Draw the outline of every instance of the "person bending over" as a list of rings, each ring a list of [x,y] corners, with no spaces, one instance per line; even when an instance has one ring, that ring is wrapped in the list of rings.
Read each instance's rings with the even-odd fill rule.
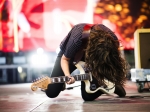
[[[84,61],[87,69],[90,70],[90,71],[92,75],[97,81],[100,86],[105,85],[105,83],[104,79],[106,79],[111,82],[115,84],[115,89],[114,93],[118,95],[120,97],[125,97],[126,93],[125,89],[123,88],[126,81],[126,62],[121,53],[119,49],[120,45],[116,35],[107,27],[102,24],[93,24],[81,23],[76,25],[70,30],[68,34],[63,40],[60,44],[60,52],[59,52],[57,57],[50,77],[68,76],[71,79],[66,83],[69,84],[73,84],[75,81],[74,77],[70,74],[77,68],[74,64],[74,62]],[[48,84],[46,89],[45,92],[48,97],[53,98],[57,97],[63,89],[65,84],[65,83],[57,83],[53,84]],[[85,89],[85,85],[84,81],[81,81],[81,93],[83,100],[88,101],[92,101],[99,97],[103,92],[99,90],[97,92],[90,94],[92,93],[87,93]]]

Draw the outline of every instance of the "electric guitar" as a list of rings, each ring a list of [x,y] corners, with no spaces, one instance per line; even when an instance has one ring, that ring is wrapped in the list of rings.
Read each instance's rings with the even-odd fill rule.
[[[115,84],[114,84],[111,82],[105,79],[105,86],[99,86],[95,78],[93,78],[91,73],[89,72],[90,73],[85,73],[84,67],[85,63],[86,62],[80,61],[75,65],[80,72],[80,74],[79,75],[75,75],[73,76],[76,81],[84,81],[85,85],[85,89],[87,93],[94,93],[98,91],[99,90],[106,94],[110,95],[114,93],[115,89]],[[49,84],[58,83],[63,83],[70,80],[69,79],[67,76],[53,77],[51,78],[47,76],[46,76],[44,77],[43,77],[32,83],[31,88],[32,91],[36,91],[38,88],[45,89],[43,90],[47,89],[47,85]]]

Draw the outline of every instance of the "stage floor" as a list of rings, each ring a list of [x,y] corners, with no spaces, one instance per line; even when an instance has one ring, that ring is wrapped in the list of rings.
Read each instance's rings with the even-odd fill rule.
[[[31,83],[4,85],[0,85],[0,112],[128,112],[126,111],[133,112],[150,112],[150,92],[146,92],[138,93],[136,83],[129,81],[128,80],[125,87],[127,94],[128,95],[124,98],[120,98],[115,95],[111,96],[103,95],[94,101],[90,102],[84,102],[81,97],[80,92],[80,86],[75,88],[71,90],[66,90],[61,92],[61,93],[57,98],[51,99],[46,96],[44,92],[38,90],[35,92],[31,91],[30,87]],[[81,83],[77,82],[75,84],[70,86],[78,85]]]

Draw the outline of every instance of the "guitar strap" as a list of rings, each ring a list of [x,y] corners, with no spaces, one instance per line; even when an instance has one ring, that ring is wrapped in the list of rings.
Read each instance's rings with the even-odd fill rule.
[[[90,35],[90,31],[92,26],[94,26],[94,24],[86,24],[83,29],[82,36],[82,46],[76,54],[74,60],[74,64],[77,64],[80,60],[81,62],[81,60],[85,53],[84,50],[87,44],[89,35]]]

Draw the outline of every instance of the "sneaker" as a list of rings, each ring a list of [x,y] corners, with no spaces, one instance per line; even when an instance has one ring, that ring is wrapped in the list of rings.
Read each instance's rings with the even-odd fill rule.
[[[116,85],[115,88],[115,92],[114,93],[118,95],[120,97],[125,97],[126,96],[126,92],[124,88],[122,86],[118,85]]]

